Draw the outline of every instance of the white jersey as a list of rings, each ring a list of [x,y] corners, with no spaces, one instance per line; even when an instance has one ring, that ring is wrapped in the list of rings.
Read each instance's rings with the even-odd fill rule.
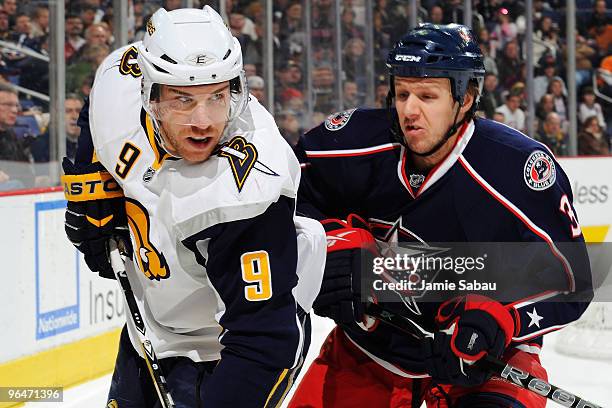
[[[132,44],[112,52],[98,68],[90,97],[89,125],[96,157],[123,188],[134,253],[133,260],[126,263],[128,276],[147,328],[147,333],[159,357],[186,356],[195,361],[217,360],[225,344],[257,348],[257,344],[243,338],[244,331],[264,332],[270,323],[272,335],[263,340],[262,347],[270,348],[280,366],[295,366],[304,343],[300,319],[294,315],[309,311],[320,287],[326,250],[325,235],[321,225],[312,220],[295,216],[295,204],[301,169],[291,149],[281,136],[271,115],[252,97],[245,112],[225,130],[222,140],[226,145],[203,163],[194,164],[172,157],[161,148],[155,138],[153,122],[143,109],[140,96],[141,74],[136,62],[137,48]],[[140,351],[132,322],[128,317],[128,327],[134,348]],[[270,359],[253,351],[254,360]]]

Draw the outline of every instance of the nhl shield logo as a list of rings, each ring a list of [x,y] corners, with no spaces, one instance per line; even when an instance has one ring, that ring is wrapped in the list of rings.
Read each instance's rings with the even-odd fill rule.
[[[421,174],[411,174],[410,176],[409,183],[411,187],[416,188],[420,188],[420,187],[425,180],[425,176]]]
[[[553,185],[556,179],[556,169],[554,161],[549,155],[542,151],[535,151],[527,158],[524,169],[524,179],[528,187],[536,191],[542,191]]]
[[[156,172],[152,167],[148,167],[144,174],[142,178],[144,183],[149,183],[152,179]]]
[[[342,128],[347,124],[353,113],[357,109],[351,109],[346,111],[335,113],[327,117],[325,121],[325,128],[330,131],[336,131]]]

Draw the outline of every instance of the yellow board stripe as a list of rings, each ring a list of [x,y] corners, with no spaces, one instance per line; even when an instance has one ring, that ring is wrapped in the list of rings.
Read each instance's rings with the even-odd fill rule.
[[[117,353],[120,333],[120,328],[96,336],[90,337],[71,343],[63,345],[35,354],[0,364],[0,384],[5,387],[9,386],[46,387],[58,386],[65,387],[74,386],[109,373],[113,369]],[[0,402],[0,408],[20,406],[24,404],[4,403]]]
[[[601,225],[599,226],[583,226],[581,227],[585,241],[589,243],[598,243],[605,242],[609,229],[610,225]]]
[[[267,407],[270,400],[275,393],[275,392],[278,387],[282,382],[287,374],[289,370],[290,369],[284,369],[279,377],[279,378],[270,392],[265,404],[264,403],[264,407]]]

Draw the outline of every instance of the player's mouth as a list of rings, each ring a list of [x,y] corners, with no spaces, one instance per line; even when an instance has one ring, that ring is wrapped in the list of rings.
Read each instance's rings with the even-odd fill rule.
[[[405,125],[404,128],[404,132],[406,136],[409,136],[414,137],[419,136],[423,134],[425,130],[422,128],[416,125]]]
[[[192,147],[199,149],[207,148],[211,142],[213,138],[211,137],[198,137],[192,136],[187,138],[187,140]]]

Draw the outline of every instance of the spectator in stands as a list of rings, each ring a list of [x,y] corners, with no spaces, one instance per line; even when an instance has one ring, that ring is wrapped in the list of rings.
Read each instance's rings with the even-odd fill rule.
[[[501,112],[495,112],[492,119],[500,123],[505,123],[505,115]]]
[[[452,23],[459,23],[463,21],[463,5],[461,0],[448,0],[443,3],[443,7],[444,21],[445,24]]]
[[[86,40],[82,37],[83,31],[83,23],[81,19],[78,15],[74,14],[68,14],[66,18],[65,27],[66,34],[65,45],[65,56],[66,60],[70,60],[75,53],[79,51],[80,48],[86,44]]]
[[[606,25],[610,24],[610,20],[607,15],[607,8],[605,0],[596,0],[593,4],[593,10],[589,21],[586,28],[588,32],[592,37],[596,37],[599,33],[600,30],[604,29]]]
[[[349,6],[345,4],[341,16],[342,43],[345,44],[352,39],[364,39],[364,32],[362,27],[358,26],[355,22],[355,11]]]
[[[281,97],[282,105],[283,110],[289,110],[293,112],[296,116],[301,124],[306,120],[304,108],[304,94],[300,91],[296,89],[289,88],[284,91],[280,96]]]
[[[79,49],[68,62],[70,64],[78,63],[87,59],[86,54],[89,55],[91,54],[90,48],[101,45],[108,46],[110,43],[111,34],[105,24],[101,23],[90,24],[85,31],[85,44],[79,48]]]
[[[280,133],[291,146],[295,146],[297,143],[301,134],[300,129],[299,121],[294,111],[285,110],[280,112],[277,116],[277,121],[279,128]]]
[[[429,22],[433,23],[434,24],[444,24],[444,15],[443,10],[441,6],[437,4],[435,4],[430,8],[429,15]]]
[[[568,119],[567,102],[566,98],[563,92],[563,86],[562,81],[554,77],[550,82],[548,87],[547,92],[553,95],[554,110],[559,116],[564,122]]]
[[[39,47],[38,41],[37,41],[31,37],[31,33],[32,29],[30,17],[27,14],[21,13],[16,16],[12,34],[9,38],[10,40],[19,46],[25,46],[34,49],[38,49]]]
[[[520,80],[521,72],[521,66],[522,62],[519,53],[518,43],[515,41],[511,41],[506,43],[499,61],[498,60],[499,79],[500,83],[503,88],[508,89],[516,82]]]
[[[581,124],[584,125],[586,124],[586,120],[593,116],[595,116],[598,120],[599,125],[602,129],[606,129],[606,124],[604,119],[602,107],[599,103],[595,101],[595,95],[593,91],[593,88],[589,86],[584,88],[582,92],[582,101],[579,106],[579,112],[578,117]]]
[[[323,112],[332,112],[336,110],[338,105],[338,101],[334,89],[336,79],[333,71],[333,67],[328,63],[324,63],[314,68],[312,75],[313,91],[315,102],[314,104],[315,110]]]
[[[16,122],[20,107],[17,91],[7,84],[0,83],[0,191],[5,191],[15,189],[32,187],[34,180],[30,162],[29,153],[25,141],[18,139],[13,129]]]
[[[374,57],[375,75],[384,75],[387,69],[385,64],[386,58],[392,45],[392,41],[390,35],[384,31],[383,19],[382,14],[378,11],[374,11],[373,16],[373,25],[374,31],[373,35],[374,49]]]
[[[94,79],[95,73],[93,73],[88,76],[84,78],[83,79],[80,85],[79,89],[77,93],[84,98],[89,96]]]
[[[312,25],[311,32],[312,44],[322,45],[323,44],[331,44],[334,38],[333,13],[332,0],[313,0],[313,6],[311,10],[312,16],[311,14]],[[376,23],[374,20],[375,31],[376,33]],[[375,7],[375,13],[378,12]]]
[[[599,120],[597,116],[593,115],[586,119],[582,127],[582,131],[578,136],[578,155],[606,155],[610,154],[610,146],[606,136],[599,124]]]
[[[266,104],[265,89],[265,85],[264,80],[260,76],[252,75],[247,78],[248,85],[249,91],[261,104],[265,106]]]
[[[564,156],[568,154],[567,139],[567,135],[561,130],[561,117],[556,113],[551,111],[547,116],[542,126],[542,131],[536,135],[536,140],[537,140],[543,143],[557,156]]]
[[[379,81],[376,87],[375,92],[375,103],[374,108],[386,108],[386,100],[389,90],[389,85],[387,81],[385,81],[384,75]]]
[[[576,32],[575,56],[576,60],[576,87],[579,88],[591,82],[591,77],[593,66],[591,59],[596,56],[596,50],[590,46],[587,40]]]
[[[6,12],[9,18],[9,26],[11,27],[14,25],[17,12],[17,0],[4,0],[2,6],[2,10]]]
[[[612,43],[612,22],[607,13],[606,4],[606,0],[596,0],[593,5],[593,12],[591,16],[591,19],[587,25],[587,29],[590,37],[595,39],[599,53],[602,55],[610,54],[610,46]]]
[[[559,29],[550,16],[543,16],[540,22],[538,29],[535,30],[533,34],[533,49],[534,61],[539,62],[543,55],[547,54],[551,55],[555,60],[556,56],[556,51],[559,45],[558,33]]]
[[[38,4],[34,10],[32,17],[32,23],[31,36],[35,38],[40,37],[49,33],[49,10],[47,5],[42,4]]]
[[[539,75],[534,78],[533,89],[534,100],[539,100],[547,91],[549,84],[552,79],[556,79],[561,82],[564,96],[566,93],[566,88],[563,79],[556,74],[556,65],[552,59],[546,59],[542,68],[542,75]]]
[[[501,97],[497,89],[498,84],[498,80],[496,75],[492,73],[485,74],[483,89],[483,94],[480,100],[479,108],[484,112],[486,118],[492,119],[495,111],[501,104]]]
[[[243,68],[245,72],[245,76],[248,78],[252,76],[256,76],[257,74],[257,69],[255,64],[249,63],[244,63],[243,66]]]
[[[4,9],[0,9],[0,39],[3,40],[7,40],[11,34],[10,29],[9,16]]]
[[[498,22],[495,27],[491,34],[495,38],[497,45],[497,49],[505,49],[506,44],[516,41],[518,33],[518,29],[512,18],[509,13],[509,9],[503,7],[500,8],[497,16]],[[517,47],[518,50],[518,44]]]
[[[367,67],[366,44],[361,38],[350,38],[345,44],[343,51],[343,68],[347,79],[356,82],[363,90],[368,79],[366,68]]]
[[[182,4],[181,0],[164,0],[163,5],[164,8],[168,11],[169,11],[181,8],[182,7],[181,2]]]
[[[521,95],[516,93],[509,92],[506,97],[505,104],[498,107],[495,111],[503,114],[505,118],[505,124],[524,133],[525,129],[525,114],[520,107],[521,101]]]
[[[102,23],[96,23],[87,27],[85,34],[86,46],[103,45],[110,45],[110,40],[111,34],[106,25]]]
[[[83,48],[82,59],[75,63],[68,66],[66,70],[66,89],[70,92],[77,92],[82,85],[84,80],[96,72],[95,71],[104,58],[110,53],[110,48],[104,44],[100,44],[84,47]]]
[[[98,10],[94,6],[87,4],[82,4],[80,11],[80,17],[82,21],[85,28],[86,29],[91,25],[101,20],[96,21],[97,14]]]
[[[258,43],[258,36],[253,21],[248,18],[243,14],[238,12],[234,12],[230,14],[229,25],[233,35],[237,38],[241,45],[244,61],[253,64],[261,64],[261,39]]]
[[[301,89],[302,72],[300,66],[293,61],[289,60],[285,64],[278,72],[276,76],[275,87],[275,93],[278,97],[285,90],[289,88],[297,89]]]
[[[289,37],[293,33],[302,31],[303,25],[303,18],[302,13],[303,9],[300,1],[295,0],[287,7],[280,24],[280,37],[282,42]]]
[[[348,80],[343,82],[343,109],[349,109],[357,107],[361,105],[362,103],[361,99],[359,95],[359,90],[356,82]]]
[[[554,98],[552,94],[545,93],[540,99],[536,106],[536,116],[543,124],[549,112],[554,112]]]
[[[494,48],[492,49],[490,44],[488,31],[484,28],[479,31],[479,46],[481,51],[483,55],[483,62],[485,69],[486,73],[491,73],[497,76],[499,75],[499,73],[495,59],[495,55],[491,53],[494,51]]]
[[[66,143],[66,156],[73,161],[76,154],[77,142],[80,132],[80,128],[77,124],[78,117],[83,105],[83,100],[78,94],[67,94],[65,98],[65,114],[64,119],[65,123]],[[31,146],[31,153],[36,163],[46,163],[50,161],[50,153],[49,132],[47,131],[35,139]],[[36,173],[40,174],[49,174],[45,171]],[[38,181],[37,185],[44,184]]]

